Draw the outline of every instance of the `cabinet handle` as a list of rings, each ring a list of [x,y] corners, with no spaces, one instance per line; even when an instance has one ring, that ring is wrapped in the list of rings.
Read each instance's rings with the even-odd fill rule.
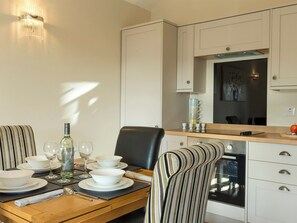
[[[273,75],[272,79],[275,80],[277,79],[277,76],[275,75]]]
[[[180,142],[180,146],[183,146],[185,144],[182,142]]]
[[[279,190],[284,191],[290,191],[290,189],[285,186],[281,186],[280,185]]]
[[[291,156],[291,154],[290,153],[286,151],[283,151],[278,154],[281,156]]]
[[[155,128],[158,128],[158,125],[155,125]]]
[[[186,81],[187,84],[191,84],[190,83],[189,79],[188,81]]]
[[[230,47],[226,47],[226,51],[230,51]]]
[[[279,171],[279,174],[284,174],[291,175],[291,173],[287,170],[283,169]]]

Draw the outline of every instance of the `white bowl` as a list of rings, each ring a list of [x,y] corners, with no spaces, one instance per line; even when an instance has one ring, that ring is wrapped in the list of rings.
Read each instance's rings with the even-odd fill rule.
[[[2,186],[13,187],[22,186],[26,184],[34,173],[34,171],[30,170],[13,170],[9,171],[1,171],[0,174],[0,184],[4,185]]]
[[[121,156],[97,156],[96,159],[97,163],[102,167],[116,167],[119,163],[122,158]]]
[[[42,155],[38,156],[34,156],[26,157],[25,159],[31,167],[36,168],[45,168],[49,167],[49,162],[50,162],[46,157],[45,155]]]
[[[120,169],[95,169],[97,170],[90,171],[89,175],[90,174],[95,182],[99,185],[105,186],[112,185],[113,185],[119,182],[122,178],[125,173],[125,171]]]

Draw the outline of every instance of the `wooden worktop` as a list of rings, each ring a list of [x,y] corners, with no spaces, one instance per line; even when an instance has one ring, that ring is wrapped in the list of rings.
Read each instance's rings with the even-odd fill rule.
[[[223,139],[230,140],[250,141],[257,142],[273,143],[286,144],[290,144],[297,145],[297,136],[290,136],[285,134],[289,132],[289,127],[264,126],[237,125],[233,124],[206,124],[206,133],[178,129],[170,130],[166,130],[166,134],[169,135],[187,136],[205,138]],[[248,136],[240,136],[239,133],[243,131],[255,131],[260,133]],[[238,135],[229,135],[225,133],[233,131],[234,132],[238,131]],[[207,133],[207,130],[216,130],[217,134],[210,133],[212,134]]]

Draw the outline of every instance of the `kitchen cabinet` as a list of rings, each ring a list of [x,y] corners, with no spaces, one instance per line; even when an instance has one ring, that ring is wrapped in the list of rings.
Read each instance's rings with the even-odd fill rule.
[[[178,28],[177,65],[177,92],[205,92],[206,68],[206,60],[199,58],[194,58],[194,25],[183,26]]]
[[[269,49],[269,10],[266,11],[258,12],[212,21],[201,23],[195,25],[195,47],[194,56],[204,56],[220,54],[231,53],[243,51],[247,51],[265,49]]]
[[[253,223],[278,223],[282,222],[291,223],[296,222],[297,189],[297,147],[294,145],[289,145],[253,142],[249,142],[249,153],[248,186],[248,222]]]
[[[169,135],[165,135],[162,141],[162,145],[159,154],[160,155],[165,152],[178,149],[181,148],[187,148],[187,136],[181,136]]]
[[[271,89],[297,89],[297,65],[296,61],[297,43],[296,41],[297,37],[297,5],[285,7],[272,10],[272,33],[271,56],[271,72],[270,83]]]
[[[169,22],[163,21],[158,21],[125,28],[122,31],[122,47],[121,70],[121,126],[129,125],[158,127],[169,128],[178,128],[187,116],[187,100],[186,95],[176,94],[176,67],[177,45],[177,27]]]

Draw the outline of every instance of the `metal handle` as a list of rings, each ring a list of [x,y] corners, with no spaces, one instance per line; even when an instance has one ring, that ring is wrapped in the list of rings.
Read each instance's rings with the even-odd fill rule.
[[[222,158],[229,159],[236,160],[236,157],[233,156],[223,155]]]
[[[155,125],[155,128],[158,128],[158,125]]]
[[[286,151],[283,151],[278,154],[281,156],[291,156],[291,154],[290,153]]]
[[[186,81],[187,84],[191,84],[190,83],[189,79],[188,81]]]
[[[180,146],[183,146],[185,144],[182,142],[180,142]]]
[[[279,171],[280,174],[284,174],[291,175],[291,174],[288,170],[284,169],[283,169]]]
[[[276,74],[275,76],[274,74],[272,77],[273,80],[276,80],[277,78]]]
[[[285,186],[280,186],[278,189],[282,191],[290,191],[290,189]]]
[[[230,47],[226,47],[226,51],[230,51]]]

